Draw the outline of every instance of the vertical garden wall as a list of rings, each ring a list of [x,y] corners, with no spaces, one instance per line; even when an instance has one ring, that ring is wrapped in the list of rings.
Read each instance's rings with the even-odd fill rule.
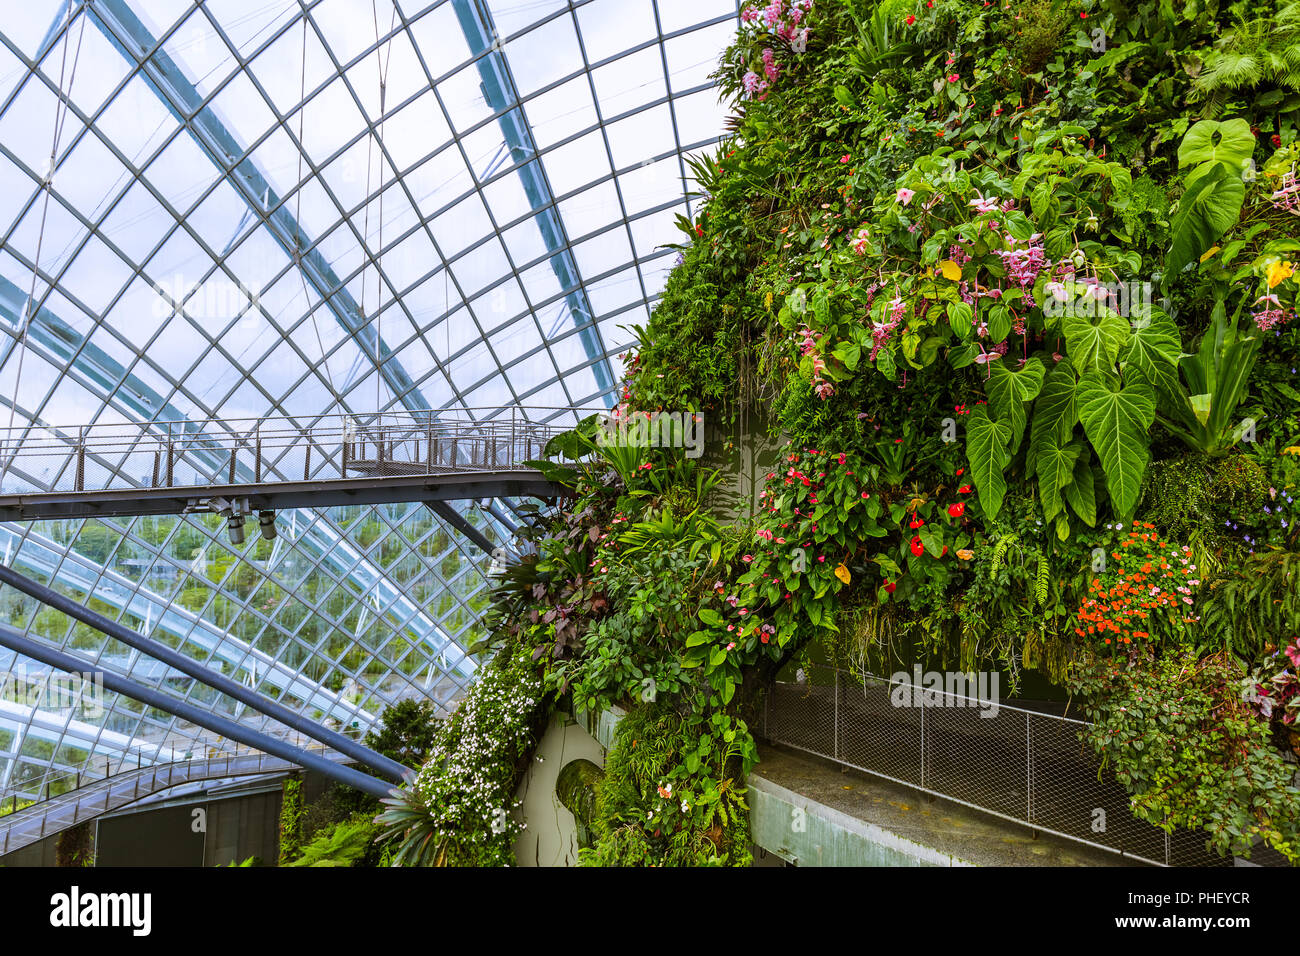
[[[628,364],[619,418],[691,411],[722,432],[783,445],[752,516],[722,493],[726,474],[676,448],[614,443],[595,419],[551,444],[548,470],[573,496],[534,522],[537,552],[504,572],[491,615],[493,664],[445,728],[434,757],[384,820],[406,863],[510,863],[514,784],[551,707],[628,708],[599,786],[586,863],[743,865],[750,862],[744,782],[757,755],[750,722],[765,682],[794,658],[815,652],[877,670],[918,663],[943,669],[994,670],[1069,694],[1094,722],[1085,738],[1133,795],[1134,813],[1161,826],[1198,828],[1219,853],[1246,853],[1261,842],[1300,858],[1300,794],[1294,784],[1300,741],[1300,508],[1300,326],[1295,313],[1300,240],[1300,4],[942,0],[774,2],[744,7],[740,32],[717,74],[734,114],[721,147],[694,164],[702,212],[682,225],[681,259]]]

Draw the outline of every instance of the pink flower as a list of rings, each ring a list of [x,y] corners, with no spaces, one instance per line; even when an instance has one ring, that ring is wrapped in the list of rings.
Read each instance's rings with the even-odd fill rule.
[[[851,158],[851,154],[846,154],[840,158],[839,162],[842,164],[847,164]]]
[[[899,188],[896,193],[897,200],[906,206],[910,203],[914,195],[914,191],[906,188]]]
[[[957,83],[960,79],[959,74],[954,73],[947,76],[947,81],[950,83]]]

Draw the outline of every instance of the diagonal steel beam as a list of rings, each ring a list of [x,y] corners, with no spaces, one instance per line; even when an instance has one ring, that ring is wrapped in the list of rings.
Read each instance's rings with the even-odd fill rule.
[[[42,642],[29,638],[8,625],[0,624],[0,645],[32,659],[67,672],[92,676],[107,689],[168,713],[230,739],[281,758],[382,799],[388,797],[394,789],[393,785],[267,735],[194,705],[52,648]]]
[[[477,65],[485,98],[494,113],[503,111],[499,123],[513,163],[519,164],[518,173],[547,250],[552,253],[550,264],[562,289],[576,287],[564,297],[587,356],[593,362],[592,371],[608,404],[612,404],[613,374],[594,323],[595,317],[566,238],[563,224],[554,205],[554,197],[542,172],[535,142],[523,116],[491,16],[476,0],[453,0],[452,4],[472,56],[479,57]]]
[[[375,770],[400,780],[412,770],[339,733],[330,730],[270,699],[158,642],[144,636],[83,606],[54,590],[20,574],[10,567],[0,564],[0,581],[73,618],[169,666],[275,720],[327,745]]]

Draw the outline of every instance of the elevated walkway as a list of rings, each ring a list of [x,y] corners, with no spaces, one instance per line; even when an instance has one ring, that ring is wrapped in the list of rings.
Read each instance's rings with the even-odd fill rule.
[[[513,407],[482,411],[486,418],[474,418],[475,411],[319,416],[307,424],[288,418],[161,422],[59,427],[39,424],[0,430],[0,521],[214,512],[236,515],[293,508],[521,496],[553,497],[559,490],[526,462],[542,459],[546,443],[585,412],[571,409]]]

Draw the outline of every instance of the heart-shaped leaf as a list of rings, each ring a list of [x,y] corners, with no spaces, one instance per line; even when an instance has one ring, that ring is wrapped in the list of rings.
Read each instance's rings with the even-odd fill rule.
[[[1079,413],[1086,433],[1101,462],[1110,495],[1117,513],[1127,518],[1135,506],[1149,457],[1147,433],[1155,417],[1155,398],[1152,389],[1144,383],[1132,383],[1117,389],[1111,379],[1099,372],[1089,372],[1080,379],[1077,391]]]
[[[1195,123],[1188,131],[1179,146],[1178,155],[1179,167],[1211,161],[1221,163],[1233,171],[1241,170],[1253,153],[1256,143],[1249,124],[1245,119],[1238,118],[1220,122],[1205,120]]]
[[[1120,349],[1124,346],[1130,334],[1128,322],[1106,307],[1095,309],[1071,309],[1064,318],[1062,327],[1071,363],[1080,374],[1097,369],[1110,369],[1115,366]]]
[[[1025,403],[1033,400],[1039,393],[1043,385],[1045,370],[1041,360],[1037,357],[1032,357],[1019,369],[1011,371],[1006,362],[992,363],[990,378],[986,386],[990,403],[996,417],[1011,426],[1011,452],[1015,452],[1020,445],[1026,420]]]
[[[1000,509],[1007,487],[1003,472],[1010,460],[1011,454],[1008,448],[1011,440],[1011,428],[1009,424],[989,418],[987,408],[983,405],[974,407],[967,425],[966,451],[982,508],[989,519],[994,518]]]

